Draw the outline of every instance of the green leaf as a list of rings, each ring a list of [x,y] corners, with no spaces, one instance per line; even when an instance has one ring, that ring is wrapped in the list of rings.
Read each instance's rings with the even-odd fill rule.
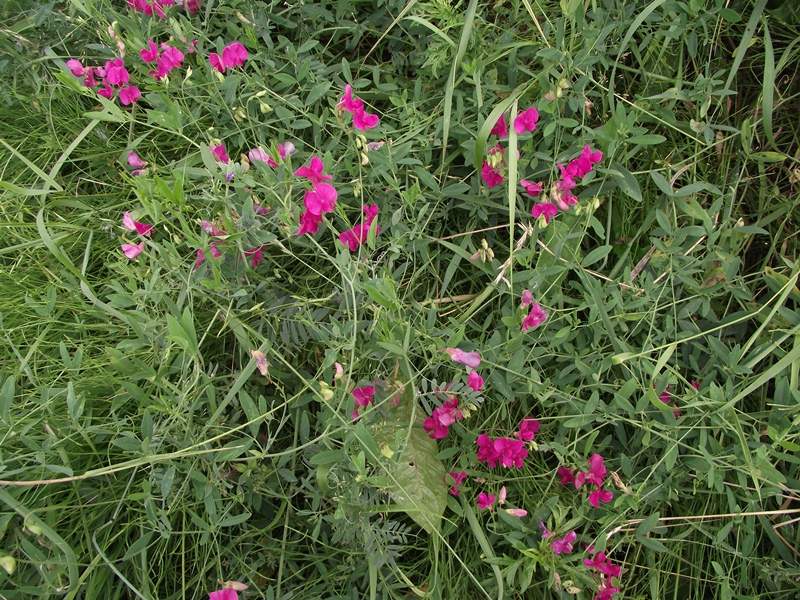
[[[432,534],[440,530],[442,516],[447,504],[447,486],[444,482],[446,471],[438,457],[437,443],[423,430],[424,413],[418,405],[411,385],[406,383],[397,407],[390,409],[391,415],[388,419],[373,426],[373,438],[378,445],[395,453],[384,467],[391,481],[389,493],[394,502],[428,533]]]

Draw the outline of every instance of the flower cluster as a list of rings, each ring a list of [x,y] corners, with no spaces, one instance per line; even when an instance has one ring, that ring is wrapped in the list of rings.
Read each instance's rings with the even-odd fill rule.
[[[587,143],[578,159],[571,160],[566,169],[561,163],[557,164],[563,177],[552,187],[550,194],[551,202],[541,202],[533,206],[531,213],[534,218],[543,217],[546,224],[550,218],[556,215],[559,209],[567,212],[571,206],[577,203],[578,197],[572,194],[572,190],[577,186],[576,179],[581,179],[592,170],[594,165],[602,161],[602,152],[593,152]],[[530,194],[530,183],[522,179],[521,184],[526,187],[526,191]],[[537,185],[541,192],[541,184]]]
[[[337,104],[340,114],[345,111],[353,114],[353,126],[357,129],[364,131],[376,127],[380,121],[378,115],[365,112],[363,100],[353,97],[351,84],[345,85],[345,93]]]
[[[316,234],[324,213],[333,212],[338,195],[334,186],[324,181],[333,179],[331,175],[323,173],[324,165],[321,159],[317,157],[311,157],[310,166],[302,166],[295,171],[295,176],[308,178],[312,185],[312,189],[307,189],[304,196],[304,202],[305,210],[300,219],[300,229],[296,232],[298,236],[308,233]]]
[[[614,594],[620,591],[621,588],[612,586],[611,578],[619,579],[621,574],[621,566],[613,564],[609,558],[602,552],[598,552],[595,556],[590,559],[584,559],[584,564],[595,572],[599,574],[599,582],[598,593],[593,600],[611,600]]]
[[[528,290],[524,290],[522,294],[521,308],[524,309],[530,306],[530,310],[527,316],[523,319],[522,328],[523,332],[537,327],[545,322],[548,316],[548,314],[541,306],[538,302],[533,302],[533,298],[532,293]]]
[[[375,387],[371,385],[369,386],[355,388],[352,392],[355,404],[355,408],[351,416],[354,419],[358,418],[360,408],[365,408],[372,403],[375,391]]]
[[[349,247],[350,251],[356,251],[358,247],[366,241],[369,231],[371,225],[378,213],[378,206],[374,204],[369,206],[365,205],[361,206],[364,213],[364,219],[363,223],[357,225],[350,229],[343,232],[339,235],[339,241],[344,245]],[[380,232],[380,227],[376,227],[376,234]]]
[[[425,419],[423,423],[423,428],[429,435],[432,439],[444,439],[448,434],[450,425],[463,418],[463,412],[458,406],[459,402],[458,398],[451,396],[449,400],[433,410],[432,416]]]
[[[481,176],[487,187],[492,188],[503,182],[502,170],[505,163],[502,157],[506,150],[498,143],[488,150],[488,159],[483,162]],[[535,130],[539,115],[536,108],[531,107],[518,114],[513,123],[514,130],[521,135]],[[489,133],[501,139],[507,136],[508,131],[504,114],[502,114]]]
[[[498,462],[505,467],[511,467],[522,468],[524,459],[528,457],[528,452],[525,446],[525,442],[520,439],[502,437],[492,440],[487,434],[480,434],[476,442],[478,446],[477,458],[479,462],[486,462],[489,468],[495,468]]]
[[[129,105],[134,103],[142,96],[138,87],[124,85],[130,82],[130,74],[125,67],[123,58],[117,58],[105,63],[103,67],[84,67],[80,61],[76,59],[67,60],[66,65],[74,76],[83,78],[84,86],[93,88],[102,84],[102,88],[98,90],[97,94],[109,100],[119,94],[120,104]]]
[[[251,164],[255,164],[257,162],[263,162],[273,168],[277,167],[279,163],[277,162],[283,163],[287,157],[293,154],[295,150],[294,144],[290,142],[286,142],[286,145],[277,143],[278,153],[278,162],[274,159],[261,147],[252,148],[248,153],[248,158]]]
[[[165,6],[173,6],[176,4],[174,0],[153,0],[151,4],[145,0],[127,0],[128,6],[134,9],[135,11],[140,12],[149,16],[154,14],[160,18],[167,18],[163,8]],[[199,10],[201,5],[201,0],[186,0],[182,3],[184,7],[189,13],[194,14]]]
[[[613,493],[607,490],[602,489],[607,473],[603,457],[596,453],[589,458],[589,471],[581,471],[576,474],[572,470],[565,467],[559,467],[557,472],[561,477],[561,483],[565,485],[572,483],[578,491],[585,483],[594,485],[595,489],[589,494],[589,501],[592,506],[598,507],[600,502],[605,503],[611,502],[613,498]]]
[[[496,496],[492,493],[480,493],[477,498],[477,506],[479,510],[485,510],[491,508],[495,501]],[[527,515],[527,511],[523,509],[513,508],[508,508],[504,511],[509,515],[521,518]],[[504,485],[500,490],[497,499],[498,507],[503,507],[506,501],[507,495],[507,491]]]
[[[153,77],[155,81],[160,81],[173,69],[180,68],[184,59],[184,54],[179,49],[162,42],[160,52],[158,47],[153,39],[149,39],[147,48],[140,50],[141,59],[146,63],[156,62],[156,69],[148,71]]]
[[[244,62],[248,59],[248,53],[246,49],[241,43],[237,41],[230,44],[224,48],[221,56],[216,53],[209,54],[208,59],[212,69],[220,73],[224,73],[227,69],[231,69],[235,67],[243,66]]]
[[[139,235],[150,237],[153,231],[153,225],[134,221],[129,212],[127,210],[123,216],[123,226],[130,231],[134,231]],[[137,244],[126,243],[121,245],[121,249],[127,258],[134,259],[143,251],[144,245],[144,240]]]

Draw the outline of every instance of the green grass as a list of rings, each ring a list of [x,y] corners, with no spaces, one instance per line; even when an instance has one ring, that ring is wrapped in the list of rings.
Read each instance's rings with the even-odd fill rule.
[[[647,1],[471,2],[206,3],[196,16],[171,6],[167,21],[142,15],[115,1],[30,2],[0,8],[0,291],[0,598],[204,598],[228,580],[250,585],[241,598],[565,598],[598,593],[583,546],[591,543],[623,568],[617,598],[794,598],[798,592],[798,383],[800,371],[797,219],[800,19],[790,2]],[[604,157],[578,189],[580,202],[543,228],[530,217],[532,201],[514,181],[553,181],[587,143]],[[101,101],[63,66],[70,57],[101,65],[119,52],[107,29],[112,23],[126,47],[126,64],[144,96],[134,110]],[[290,175],[313,156],[322,157],[339,197],[315,236],[295,236],[305,184]],[[501,105],[508,115],[536,105],[541,115],[536,131],[505,140],[505,182],[490,191],[479,175]],[[489,468],[475,459],[477,435],[506,436],[528,415],[542,423],[522,469]],[[234,164],[251,148],[292,141],[298,149],[285,167],[241,169],[229,183],[205,149],[223,141]],[[585,493],[559,483],[558,466],[583,468],[595,451],[606,460],[614,501],[592,509]],[[154,83],[137,55],[149,37],[183,46],[179,36],[199,43],[167,83]],[[441,391],[448,383],[470,413],[432,446],[420,423],[448,398]],[[362,136],[335,107],[347,82],[382,123]],[[377,203],[380,232],[351,254],[337,241],[338,233],[360,223],[361,205]],[[248,63],[219,79],[205,57],[237,39],[249,48]],[[466,389],[466,372],[442,351],[447,347],[481,351],[484,392]],[[156,228],[138,259],[125,259],[119,245],[141,239],[120,226],[124,210]],[[211,249],[200,221],[217,221],[230,235],[218,243],[225,256],[193,271],[197,248]],[[522,333],[521,290],[530,289],[550,315],[541,327]],[[525,518],[475,508],[478,492],[498,493],[502,485]],[[554,555],[536,523],[539,518],[560,537],[573,529],[579,537],[572,554]],[[354,422],[352,388],[375,383],[375,402]],[[446,496],[441,472],[468,472],[460,497]],[[148,173],[132,178],[124,158],[133,150],[150,163]],[[260,245],[264,258],[255,269],[236,256]],[[268,357],[267,377],[255,368],[254,349]],[[670,407],[658,400],[669,384]]]

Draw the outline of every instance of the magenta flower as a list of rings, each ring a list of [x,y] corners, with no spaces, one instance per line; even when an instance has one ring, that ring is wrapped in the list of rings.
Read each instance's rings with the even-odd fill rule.
[[[226,588],[221,590],[209,593],[209,600],[238,600],[239,597],[237,592],[231,588]]]
[[[477,505],[479,510],[485,510],[491,507],[495,500],[495,495],[493,494],[480,493],[478,496]]]
[[[449,493],[454,496],[458,496],[462,490],[459,489],[467,475],[465,471],[459,472],[450,472],[445,476],[444,481],[452,486],[449,489]]]
[[[351,416],[354,419],[358,418],[358,409],[366,407],[372,403],[375,391],[374,386],[368,386],[355,388],[352,393],[356,407]]]
[[[614,577],[619,577],[621,570],[619,566],[612,565],[610,561],[603,552],[599,552],[591,559],[584,559],[584,565],[591,568],[594,570],[598,570],[605,574]]]
[[[126,257],[130,259],[134,259],[143,251],[144,243],[145,242],[141,242],[137,245],[131,244],[122,244],[121,248]]]
[[[482,390],[484,384],[484,380],[475,370],[471,370],[469,374],[467,382],[468,386],[475,392],[478,392]]]
[[[222,54],[222,61],[227,68],[232,68],[240,66],[243,66],[244,62],[248,59],[248,53],[245,47],[238,41],[232,43],[224,48]]]
[[[296,234],[298,237],[307,233],[314,234],[318,232],[319,225],[322,220],[322,214],[316,215],[307,210],[306,210],[300,218],[300,226]]]
[[[459,363],[463,364],[473,369],[475,369],[479,367],[481,363],[481,358],[479,352],[465,352],[457,348],[445,348],[445,350],[453,361]]]
[[[543,310],[541,306],[538,302],[534,302],[529,313],[523,321],[522,328],[523,331],[527,331],[530,329],[537,327],[545,322],[548,316],[547,312]]]
[[[522,468],[524,459],[529,455],[523,441],[502,437],[494,440],[494,450],[500,453],[500,462],[503,467],[511,467]]]
[[[71,59],[66,61],[66,65],[73,75],[77,77],[81,77],[85,74],[87,70],[82,66],[81,62],[76,59]]]
[[[353,114],[353,124],[355,128],[364,131],[377,126],[379,119],[378,115],[370,114],[365,111],[363,101],[352,96],[352,86],[348,83],[345,87],[345,92],[337,105],[339,109],[340,113],[345,111]]]
[[[195,271],[201,266],[206,259],[206,257],[202,249],[197,249],[197,256],[194,268]],[[218,259],[221,255],[221,252],[215,247],[211,245],[210,250],[213,257]]]
[[[224,143],[214,146],[209,146],[209,149],[218,161],[223,163],[228,164],[230,160],[225,147]]]
[[[162,50],[161,57],[159,60],[160,66],[162,65],[168,71],[180,67],[184,59],[184,54],[176,48],[168,45],[165,43],[161,43]]]
[[[226,68],[222,58],[216,53],[210,53],[208,59],[213,71],[214,70],[221,73],[225,72]]]
[[[690,384],[694,389],[699,391],[700,387],[700,384],[694,380],[691,380]]]
[[[533,205],[531,213],[534,218],[538,218],[542,215],[544,215],[545,223],[547,224],[551,218],[557,215],[558,211],[558,207],[552,203],[548,202],[542,202]]]
[[[600,502],[605,503],[610,503],[613,499],[613,493],[607,490],[595,489],[590,493],[589,497],[589,501],[591,505],[597,508]]]
[[[562,466],[557,468],[557,474],[561,476],[560,482],[565,485],[575,482],[575,477],[572,470]]]
[[[372,222],[376,218],[378,211],[378,206],[374,204],[369,206],[363,204],[362,209],[365,213],[364,222],[355,226],[351,229],[343,232],[339,235],[339,240],[343,245],[348,246],[351,252],[357,250],[358,246],[362,244],[366,241]],[[376,227],[376,234],[380,232],[380,227]],[[327,184],[318,184],[322,186]]]
[[[597,595],[595,595],[594,600],[613,600],[613,595],[620,591],[620,587],[615,587],[604,585],[599,590]]]
[[[338,194],[335,188],[329,184],[322,182],[314,185],[313,190],[305,190],[304,203],[307,211],[317,215],[325,214],[334,210]]]
[[[119,94],[120,103],[127,106],[136,102],[140,99],[141,93],[137,86],[128,86],[120,89]]]
[[[528,195],[535,198],[541,194],[543,187],[543,182],[534,183],[524,179],[519,182],[525,189]]]
[[[244,259],[251,258],[251,266],[255,268],[263,258],[263,252],[261,247],[256,248],[252,248],[244,251]]]
[[[111,61],[107,61],[105,65],[105,78],[108,84],[115,86],[119,86],[128,83],[130,78],[128,71],[124,66],[124,61],[120,58]]]
[[[443,403],[441,407],[438,407],[433,410],[431,417],[426,418],[423,423],[423,428],[429,435],[433,439],[442,439],[446,437],[449,431],[449,426],[455,422],[463,418],[462,410],[458,406],[459,402],[458,398],[453,397],[448,401]]]
[[[490,188],[492,188],[503,182],[503,178],[496,168],[493,168],[488,161],[484,161],[481,172],[481,177],[484,183]]]
[[[195,14],[201,7],[201,0],[185,0],[184,5],[186,9],[191,14]]]
[[[536,129],[536,124],[539,117],[538,111],[533,107],[531,107],[516,116],[513,125],[516,132],[521,135],[527,132],[531,132]]]
[[[490,468],[494,468],[497,462],[501,457],[501,453],[496,449],[493,441],[487,434],[480,434],[475,442],[478,446],[477,459],[480,462],[486,462]]]
[[[503,113],[497,121],[493,127],[490,133],[491,135],[495,135],[501,138],[505,137],[507,134],[507,126],[505,120],[505,115]]]
[[[107,80],[104,79],[102,83],[103,83],[103,89],[99,90],[97,94],[109,100],[114,97],[114,90],[108,85]]]
[[[521,299],[521,307],[524,308],[531,305],[533,302],[533,296],[530,290],[527,289],[522,292]]]
[[[553,540],[550,544],[554,554],[559,554],[563,553],[568,554],[572,552],[573,548],[573,542],[576,542],[577,537],[573,529],[563,537],[558,539]]]
[[[542,540],[545,540],[551,537],[553,534],[552,532],[548,530],[545,524],[541,519],[537,519],[539,528],[540,528],[542,535]]]
[[[146,63],[150,63],[156,61],[159,53],[158,48],[156,44],[153,39],[148,39],[148,48],[142,49],[140,53],[142,60]]]
[[[332,180],[332,175],[323,174],[324,165],[321,159],[317,157],[312,157],[310,161],[310,166],[302,166],[295,171],[294,175],[298,177],[304,177],[309,179],[312,184],[317,184],[325,180]]]
[[[538,420],[530,418],[525,418],[520,422],[518,434],[517,435],[520,440],[527,442],[533,440],[540,427],[540,424]]]
[[[123,226],[127,229],[133,231],[137,231],[137,233],[141,235],[150,236],[153,230],[153,225],[141,223],[133,220],[129,212],[125,211],[123,217]]]

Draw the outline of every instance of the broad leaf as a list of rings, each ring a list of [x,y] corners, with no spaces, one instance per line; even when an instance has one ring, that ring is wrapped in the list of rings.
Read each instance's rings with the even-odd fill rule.
[[[424,413],[418,405],[411,385],[406,382],[404,391],[400,393],[397,407],[389,407],[391,414],[389,418],[373,426],[373,439],[383,450],[384,456],[393,452],[390,459],[382,463],[390,480],[389,494],[395,503],[430,534],[440,531],[441,519],[447,503],[447,486],[445,482],[446,473],[443,465],[437,457],[437,444],[423,429]]]

